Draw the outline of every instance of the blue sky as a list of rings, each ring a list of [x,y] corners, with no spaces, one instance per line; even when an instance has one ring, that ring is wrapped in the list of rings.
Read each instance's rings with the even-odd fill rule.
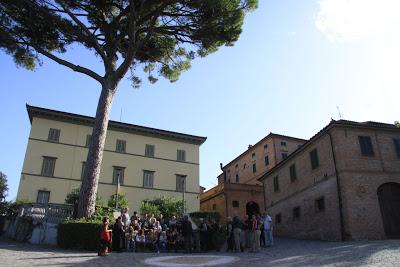
[[[121,83],[114,101],[111,119],[119,120],[122,109],[122,121],[152,127],[209,137],[200,149],[200,184],[208,188],[216,184],[220,161],[225,164],[270,132],[278,133],[302,138],[309,138],[333,119],[338,119],[338,106],[344,119],[360,121],[372,120],[392,123],[400,118],[399,98],[400,78],[400,35],[398,31],[400,20],[395,11],[400,9],[400,3],[396,0],[260,0],[259,8],[247,16],[241,37],[234,47],[222,48],[217,52],[205,58],[195,60],[191,69],[183,74],[178,82],[172,83],[161,79],[154,85],[144,83],[139,90],[133,89],[127,79]],[[25,107],[26,102],[37,106],[94,116],[99,94],[99,84],[90,79],[43,58],[43,66],[32,72],[16,67],[10,57],[0,51],[1,84],[0,97],[0,124],[3,128],[0,132],[0,170],[8,176],[10,190],[8,200],[16,197],[30,127]],[[74,46],[67,58],[100,71],[103,67],[90,53]]]

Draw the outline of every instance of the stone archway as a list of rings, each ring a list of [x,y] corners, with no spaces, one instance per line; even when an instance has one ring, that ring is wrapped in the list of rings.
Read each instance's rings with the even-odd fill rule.
[[[377,191],[379,202],[383,223],[384,228],[387,238],[400,238],[400,183],[385,183],[380,186]]]
[[[259,206],[256,202],[252,201],[251,201],[246,204],[246,213],[250,218],[252,215],[256,215],[260,213],[260,209]]]

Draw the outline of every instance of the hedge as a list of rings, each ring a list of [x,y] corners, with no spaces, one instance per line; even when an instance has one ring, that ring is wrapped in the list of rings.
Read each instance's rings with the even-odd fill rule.
[[[58,229],[57,243],[60,248],[71,249],[93,250],[97,250],[99,242],[102,225],[101,223],[85,222],[66,222],[59,224]]]

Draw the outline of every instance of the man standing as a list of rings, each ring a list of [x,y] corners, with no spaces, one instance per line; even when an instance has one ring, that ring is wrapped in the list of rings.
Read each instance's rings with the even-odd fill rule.
[[[233,230],[234,242],[235,252],[240,252],[241,250],[240,238],[241,232],[241,228],[242,226],[238,216],[235,216],[233,219],[232,226]]]
[[[264,230],[265,239],[266,243],[268,240],[268,246],[273,246],[273,235],[272,233],[273,229],[272,220],[268,213],[265,213],[264,218],[264,224],[263,222]]]
[[[191,253],[192,251],[192,224],[189,220],[187,215],[185,215],[182,227],[182,232],[184,239],[185,254],[186,253]]]

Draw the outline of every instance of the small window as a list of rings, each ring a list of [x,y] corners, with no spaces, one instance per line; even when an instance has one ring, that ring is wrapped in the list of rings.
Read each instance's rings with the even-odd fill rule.
[[[177,150],[177,160],[180,161],[185,162],[186,160],[186,155],[185,150]]]
[[[153,188],[154,186],[154,171],[143,170],[143,187],[148,188]]]
[[[268,166],[269,164],[269,156],[265,156],[264,160],[265,164],[265,166]]]
[[[400,158],[400,139],[393,139],[396,152],[398,158]]]
[[[275,220],[276,224],[281,224],[281,222],[282,218],[281,213],[279,213],[275,215]]]
[[[86,141],[85,145],[86,147],[90,147],[91,139],[92,139],[92,135],[88,134],[86,137]]]
[[[298,206],[296,207],[294,207],[293,210],[293,220],[299,220],[300,218],[300,207]]]
[[[235,166],[236,171],[237,169],[238,171],[238,167],[239,167],[237,163]]]
[[[268,149],[268,144],[265,144],[264,147],[264,151],[267,151]]]
[[[182,175],[176,175],[176,191],[182,192],[187,190],[185,190],[186,186],[186,176]]]
[[[297,180],[297,177],[295,164],[291,165],[289,169],[290,171],[290,178],[291,182],[293,182]]]
[[[325,209],[324,197],[321,197],[315,200],[315,210],[317,213],[320,212],[324,211]]]
[[[86,174],[86,162],[82,162],[81,176],[81,180],[83,180]]]
[[[236,174],[236,183],[239,183],[239,176],[240,175]]]
[[[243,168],[244,169],[248,166],[246,165],[248,164],[244,163]]]
[[[252,158],[255,158],[255,154],[256,155],[253,151],[252,156]]]
[[[361,152],[363,156],[374,156],[373,145],[372,147],[371,137],[367,136],[358,136]]]
[[[257,169],[256,171],[256,163],[253,163],[252,167],[253,166],[252,168],[253,170],[253,173],[256,173]]]
[[[281,146],[282,146],[286,147],[287,145],[286,141],[281,141]]]
[[[230,169],[229,168],[227,172],[230,173]]]
[[[47,204],[49,203],[50,191],[39,190],[38,192],[37,199],[37,203],[43,204]]]
[[[125,153],[126,151],[126,141],[124,140],[118,140],[117,138],[116,145],[116,151],[121,153]]]
[[[41,174],[43,176],[52,177],[54,176],[54,172],[55,168],[56,158],[52,157],[50,157],[44,156],[43,159]]]
[[[146,144],[145,147],[145,156],[148,157],[154,157],[154,153],[155,149],[154,145],[152,145]]]
[[[114,166],[113,169],[113,178],[112,183],[114,184],[118,184],[118,183],[122,185],[124,184],[124,172],[125,168],[123,167]]]
[[[232,202],[232,207],[237,208],[239,207],[239,201],[235,201],[237,200],[233,201]]]
[[[213,204],[212,206],[212,210],[216,210],[216,204]]]
[[[274,192],[278,192],[279,190],[279,176],[275,176],[273,180],[274,186]]]
[[[61,130],[57,129],[50,128],[49,131],[48,137],[48,141],[57,142],[59,142],[60,132],[60,131]]]
[[[317,149],[313,149],[310,153],[311,167],[313,170],[317,168],[319,166],[319,162],[318,158]]]
[[[288,156],[288,155],[289,154],[285,153],[280,154],[282,155],[282,160],[286,159]]]

